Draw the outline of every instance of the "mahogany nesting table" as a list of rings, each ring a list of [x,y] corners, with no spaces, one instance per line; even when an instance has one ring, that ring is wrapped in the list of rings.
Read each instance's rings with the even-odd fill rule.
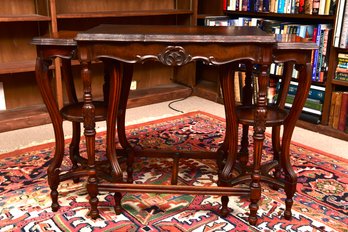
[[[261,180],[285,188],[287,195],[285,217],[290,219],[292,199],[296,186],[296,175],[292,169],[289,158],[289,147],[293,129],[303,106],[310,87],[310,71],[311,51],[316,48],[313,43],[308,43],[296,37],[288,36],[276,38],[255,27],[207,27],[187,26],[101,25],[86,31],[78,33],[75,38],[78,56],[81,64],[81,76],[83,80],[83,103],[81,113],[86,141],[88,159],[86,173],[88,177],[87,187],[91,205],[90,216],[95,219],[99,216],[97,195],[99,191],[115,191],[116,213],[120,211],[121,192],[154,192],[178,194],[206,194],[223,196],[221,213],[225,216],[228,212],[227,204],[229,195],[250,195],[250,211],[249,222],[256,225],[258,205],[261,195]],[[125,131],[125,113],[134,64],[152,60],[170,66],[180,66],[200,60],[209,65],[218,65],[226,115],[226,136],[223,144],[217,152],[187,152],[163,151],[139,152],[132,149],[126,138]],[[219,171],[219,186],[210,188],[196,186],[132,184],[132,165],[135,156],[146,156],[150,154],[159,157],[172,157],[175,162],[180,158],[208,158],[217,160]],[[100,182],[95,157],[95,122],[98,111],[91,93],[93,85],[90,70],[90,63],[97,60],[103,61],[108,72],[109,80],[108,102],[106,116],[107,127],[106,154],[112,170],[111,182]],[[281,97],[277,107],[267,106],[267,86],[269,78],[269,67],[273,61],[280,62],[295,63],[300,72],[299,85],[300,90],[295,99],[294,105],[289,114],[282,109],[285,96]],[[239,107],[235,106],[233,72],[236,63],[250,62],[259,66],[260,72],[258,76],[259,90],[256,105],[245,104]],[[232,174],[236,166],[243,166],[237,157],[238,123],[254,127],[254,145],[253,164],[248,172],[243,170],[239,175]],[[276,153],[274,160],[271,164],[261,165],[262,148],[266,126],[272,126],[274,130],[274,145]],[[43,57],[40,49],[51,49],[44,46],[38,46],[37,79],[46,78],[39,73],[46,71],[41,63],[48,57]],[[122,171],[116,157],[121,154],[127,154],[127,184],[122,179]],[[117,151],[114,143],[116,134],[116,122],[120,144],[123,149]],[[284,133],[280,144],[279,126],[284,124]],[[176,165],[174,165],[172,183],[176,183]],[[285,181],[279,181],[280,172],[285,172]],[[279,171],[273,176],[267,173],[274,168]],[[239,187],[235,185],[247,183],[250,187]],[[287,85],[285,80],[283,87],[286,91]],[[43,95],[44,99],[52,96]],[[46,105],[51,103],[46,99]],[[244,152],[244,158],[249,155]]]

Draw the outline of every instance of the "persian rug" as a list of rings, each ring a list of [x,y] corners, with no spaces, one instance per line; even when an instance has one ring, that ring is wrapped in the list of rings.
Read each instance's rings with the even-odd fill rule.
[[[249,197],[229,197],[229,206],[231,213],[225,218],[219,216],[220,196],[124,193],[122,201],[123,213],[117,216],[113,209],[114,201],[112,193],[104,192],[99,195],[99,207],[101,218],[93,220],[87,216],[89,207],[88,198],[84,180],[76,184],[71,181],[63,181],[59,187],[59,202],[61,206],[58,212],[52,212],[46,171],[54,152],[54,142],[0,155],[0,231],[145,231],[297,231],[348,231],[348,161],[296,143],[291,144],[291,158],[294,169],[298,175],[297,192],[294,197],[293,218],[289,221],[283,218],[285,195],[283,189],[273,190],[266,184],[262,184],[262,198],[259,203],[257,226],[250,226],[247,220],[249,211]],[[224,119],[202,112],[192,112],[186,114],[127,127],[127,136],[131,144],[141,149],[145,148],[187,150],[216,150],[223,141],[225,129]],[[217,177],[215,160],[181,159],[179,173],[178,184],[207,186],[216,185]],[[144,158],[137,158],[134,167],[134,182],[142,184],[170,183],[172,159]],[[98,133],[96,147],[98,155],[102,156],[105,149],[105,133]],[[263,149],[263,160],[266,161],[272,157],[270,138],[267,134]],[[62,169],[68,169],[70,164],[66,154]],[[81,143],[81,152],[85,155],[85,145]],[[68,154],[68,140],[65,153]]]

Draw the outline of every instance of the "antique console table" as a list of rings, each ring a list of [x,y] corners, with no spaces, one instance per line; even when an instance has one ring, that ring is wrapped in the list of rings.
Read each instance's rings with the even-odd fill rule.
[[[82,173],[89,176],[87,186],[91,205],[90,216],[95,219],[99,216],[97,195],[99,191],[115,191],[115,212],[120,213],[121,192],[154,192],[178,194],[206,194],[223,196],[221,213],[225,216],[228,212],[227,204],[229,195],[250,195],[250,211],[249,222],[255,225],[257,218],[258,202],[261,196],[261,181],[265,181],[285,188],[287,195],[285,217],[291,218],[291,204],[296,185],[296,176],[291,167],[289,159],[289,148],[292,132],[309,90],[310,82],[310,63],[311,53],[316,47],[296,37],[288,36],[277,38],[254,27],[206,27],[184,26],[146,26],[101,25],[87,31],[78,33],[75,40],[81,65],[81,74],[83,81],[83,103],[80,118],[83,123],[88,157],[87,166]],[[125,133],[125,113],[134,64],[150,61],[156,61],[169,66],[180,66],[199,60],[208,65],[218,65],[220,69],[220,79],[223,92],[226,115],[226,139],[218,152],[201,152],[197,153],[168,151],[135,151],[127,141]],[[177,162],[179,158],[208,158],[217,160],[219,171],[219,187],[210,187],[167,185],[148,185],[132,184],[132,165],[135,156],[173,157],[174,162],[172,184],[176,184]],[[109,76],[109,82],[106,117],[107,125],[106,154],[112,170],[107,182],[99,182],[100,175],[95,156],[95,123],[100,112],[99,107],[92,99],[92,80],[90,70],[90,63],[97,60],[103,61]],[[277,107],[268,107],[266,99],[269,66],[273,61],[278,62],[296,63],[301,76],[299,80],[301,89],[289,114],[282,110],[284,97],[280,97]],[[233,73],[235,64],[245,63],[258,64],[260,71],[258,76],[259,88],[257,104],[252,106],[247,101],[243,106],[236,108],[234,100]],[[238,123],[254,127],[254,145],[253,164],[248,171],[241,171],[237,177],[232,172],[239,163],[246,168],[237,156]],[[273,138],[277,154],[271,164],[261,165],[262,148],[266,126],[271,126],[275,129]],[[47,72],[45,62],[58,52],[64,51],[64,47],[51,47],[48,53],[38,42],[37,77],[39,86],[47,83],[41,81],[48,76],[40,74]],[[122,179],[122,172],[117,159],[117,155],[127,155],[127,184]],[[56,201],[57,170],[60,166],[56,164],[51,171],[51,181],[54,185],[52,200]],[[116,122],[120,144],[123,149],[117,151],[115,146]],[[280,145],[279,125],[284,125],[286,129]],[[42,94],[47,106],[52,108],[50,98],[54,96]],[[285,170],[285,182],[279,180],[279,173]],[[279,171],[273,176],[268,173],[273,167]],[[250,187],[236,187],[236,185],[248,183]],[[53,123],[54,127],[60,128],[60,123]],[[284,81],[283,90],[287,88],[287,81]],[[243,157],[250,155],[241,151]],[[57,117],[58,113],[54,113],[52,117]],[[290,79],[287,73],[285,80]]]

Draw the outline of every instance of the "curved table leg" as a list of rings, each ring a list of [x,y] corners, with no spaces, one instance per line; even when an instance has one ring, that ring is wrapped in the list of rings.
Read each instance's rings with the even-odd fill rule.
[[[49,71],[49,65],[53,62],[50,60],[45,60],[39,57],[36,60],[36,80],[44,102],[46,106],[52,122],[54,130],[55,138],[55,153],[52,159],[52,161],[48,168],[48,182],[51,190],[51,194],[52,203],[51,207],[54,212],[59,209],[58,198],[58,193],[57,189],[60,182],[59,176],[60,172],[60,169],[64,155],[64,139],[63,124],[63,120],[60,114],[58,106],[54,99],[55,99],[49,81],[48,73]]]
[[[242,167],[242,171],[245,171],[249,158],[249,149],[248,151],[249,143],[249,138],[248,134],[249,130],[249,125],[244,125],[242,126],[242,130],[241,147],[239,153],[240,154],[239,159],[239,161]],[[243,105],[251,105],[252,103],[252,74],[253,66],[251,62],[246,62],[246,76],[245,85],[242,92],[243,96],[242,97],[242,101]]]
[[[226,118],[226,131],[225,144],[224,145],[226,150],[227,147],[227,158],[226,163],[219,177],[219,182],[222,186],[226,185],[226,181],[230,178],[236,160],[238,139],[238,128],[237,119],[235,111],[234,83],[233,69],[233,65],[229,64],[221,66],[219,71],[223,95]],[[228,196],[222,196],[222,204],[221,215],[226,217],[229,212],[228,207]]]
[[[72,73],[71,64],[71,60],[69,59],[62,59],[62,67],[61,69],[62,77],[64,81],[67,94],[68,98],[70,104],[77,103],[78,101],[76,94],[75,86]],[[78,122],[72,122],[72,139],[69,148],[69,154],[72,164],[72,170],[76,170],[78,167],[78,160],[80,156],[79,147],[80,143],[81,131],[80,123]],[[74,183],[77,183],[79,180],[79,178],[73,178]]]
[[[131,146],[128,142],[126,137],[125,128],[125,122],[127,102],[128,100],[130,89],[133,73],[133,65],[131,64],[123,63],[122,66],[123,70],[121,95],[119,105],[117,116],[117,132],[119,141],[123,149],[125,149],[127,154],[127,182],[132,184],[133,180],[133,171],[134,153]]]
[[[294,62],[285,62],[284,67],[282,83],[279,91],[277,100],[276,104],[280,109],[284,109],[284,107],[290,83],[292,76]],[[274,175],[274,177],[278,179],[281,175],[280,156],[281,151],[280,136],[280,126],[276,126],[272,127],[272,143],[273,155],[273,159],[278,162],[278,164],[275,168]],[[275,185],[271,186],[275,189],[278,189],[279,187]]]
[[[282,141],[281,154],[281,166],[284,171],[285,175],[285,191],[287,197],[285,201],[286,207],[284,214],[285,219],[291,219],[292,215],[291,213],[291,209],[293,202],[293,197],[296,190],[297,180],[297,176],[292,167],[290,160],[289,148],[290,146],[292,134],[296,123],[299,117],[302,109],[304,105],[309,92],[310,87],[311,83],[311,64],[307,63],[306,65],[296,65],[296,69],[299,69],[299,83],[297,92],[291,109],[287,118],[284,123],[284,129]]]
[[[124,100],[122,95],[124,91],[121,89],[125,88],[123,81],[125,77],[121,74],[124,67],[129,65],[122,66],[120,62],[112,60],[108,60],[104,62],[110,69],[110,90],[108,103],[107,124],[107,155],[112,167],[112,169],[115,175],[115,182],[122,182],[122,171],[119,165],[117,158],[115,143],[116,129],[116,118],[119,119],[119,107],[125,107],[128,99]],[[114,208],[117,215],[121,213],[121,199],[122,197],[121,193],[116,192],[114,196],[115,202]],[[120,140],[126,141],[125,134],[121,136]],[[122,99],[124,101],[121,103]],[[125,104],[121,106],[120,104]],[[125,144],[122,142],[123,146]]]

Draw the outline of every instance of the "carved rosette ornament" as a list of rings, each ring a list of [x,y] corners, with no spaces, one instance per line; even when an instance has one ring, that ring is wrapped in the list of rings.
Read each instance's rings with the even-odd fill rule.
[[[158,55],[158,59],[162,64],[170,66],[181,66],[186,64],[192,61],[192,56],[186,53],[185,49],[183,47],[179,46],[168,46],[164,52]]]

